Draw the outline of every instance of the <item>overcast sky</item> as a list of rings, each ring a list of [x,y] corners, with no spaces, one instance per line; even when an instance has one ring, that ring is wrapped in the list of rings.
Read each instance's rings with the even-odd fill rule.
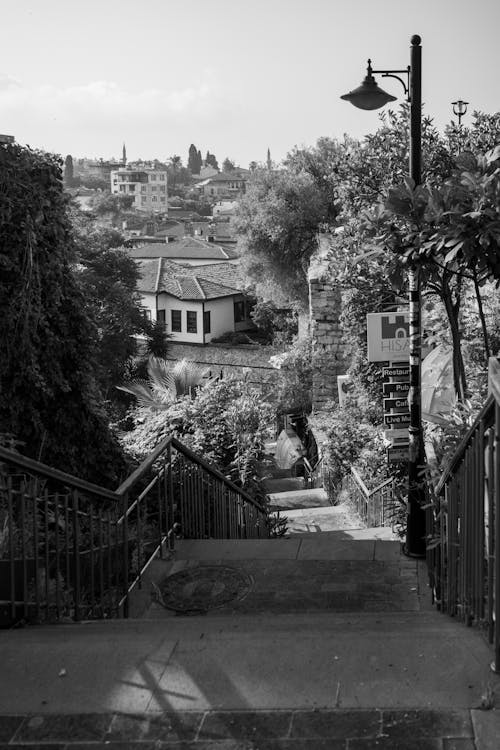
[[[369,56],[375,68],[405,68],[409,63],[410,37],[417,32],[423,39],[423,97],[426,111],[441,129],[452,117],[450,101],[460,98],[470,101],[470,108],[491,113],[500,110],[500,0],[370,0],[71,0],[1,0],[2,41],[0,45],[0,133],[13,134],[18,142],[66,155],[109,158],[120,155],[125,140],[129,159],[164,159],[178,153],[186,164],[189,145],[193,141],[204,156],[208,148],[221,161],[227,156],[246,168],[251,160],[264,161],[269,146],[273,160],[279,162],[294,145],[313,145],[320,136],[362,135],[377,129],[377,114],[359,111],[338,97],[361,83]],[[403,91],[397,81],[378,81],[398,98]]]

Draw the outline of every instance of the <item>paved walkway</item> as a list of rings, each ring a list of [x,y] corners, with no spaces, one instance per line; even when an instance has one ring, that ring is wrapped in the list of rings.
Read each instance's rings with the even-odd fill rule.
[[[436,612],[431,606],[423,564],[401,556],[398,543],[367,537],[368,530],[334,532],[252,542],[211,541],[179,543],[174,560],[157,562],[151,571],[160,594],[166,578],[190,572],[177,592],[214,605],[240,573],[251,585],[245,592],[234,590],[235,599],[190,616],[165,609],[157,596],[152,604],[148,584],[136,598],[134,614],[142,619],[25,628],[0,633],[0,750],[26,747],[131,750],[175,749],[209,750],[372,750],[499,750],[500,714],[494,707],[500,679],[490,672],[491,650],[479,633]],[[235,577],[203,578],[204,573],[219,566]]]

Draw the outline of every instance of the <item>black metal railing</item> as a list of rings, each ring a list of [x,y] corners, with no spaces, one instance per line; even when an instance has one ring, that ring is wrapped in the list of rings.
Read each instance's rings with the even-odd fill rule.
[[[393,526],[394,520],[394,481],[392,477],[387,479],[376,487],[369,490],[356,469],[351,466],[351,474],[344,480],[343,488],[347,493],[351,504],[366,527],[374,527]]]
[[[431,585],[436,605],[442,612],[483,629],[494,648],[494,660],[492,666],[496,672],[500,671],[500,409],[500,380],[497,360],[490,360],[490,396],[458,447],[435,489],[436,502],[427,509],[428,544],[427,561]]]
[[[116,491],[110,491],[0,447],[0,624],[7,626],[23,619],[31,621],[50,621],[68,617],[74,620],[128,616],[129,598],[134,587],[140,584],[145,571],[153,559],[164,554],[169,536],[177,523],[184,538],[257,538],[269,536],[268,514],[265,507],[173,437],[161,443]]]

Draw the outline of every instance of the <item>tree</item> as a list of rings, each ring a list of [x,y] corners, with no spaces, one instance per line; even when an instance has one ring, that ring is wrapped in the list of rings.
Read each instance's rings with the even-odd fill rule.
[[[310,258],[317,246],[317,228],[327,218],[327,204],[310,175],[304,172],[270,172],[263,170],[255,174],[247,189],[245,196],[241,199],[235,224],[238,235],[238,246],[242,256],[242,266],[252,281],[258,296],[265,300],[273,300],[277,305],[285,307],[295,301],[305,309],[308,303],[307,272]]]
[[[72,217],[75,234],[78,263],[75,267],[75,274],[84,294],[86,310],[96,325],[96,343],[99,354],[99,365],[95,372],[102,390],[108,397],[113,394],[113,389],[122,379],[127,367],[127,361],[137,353],[137,334],[151,335],[151,324],[142,315],[137,287],[139,273],[136,263],[123,248],[124,236],[118,231],[96,225],[88,213],[73,208]]]
[[[169,171],[172,175],[172,189],[175,190],[176,179],[177,177],[177,173],[179,169],[182,165],[182,161],[180,155],[174,155],[169,158],[168,167],[169,165]]]
[[[201,155],[194,144],[191,144],[189,148],[188,159],[188,168],[192,174],[199,174],[202,164]]]
[[[206,166],[210,166],[218,170],[219,168],[218,162],[215,155],[210,153],[208,150],[206,156],[205,160],[205,164]]]
[[[3,343],[3,355],[0,359],[0,423],[3,429],[22,442],[22,451],[29,456],[91,481],[113,486],[124,472],[123,454],[109,430],[101,394],[94,376],[99,367],[95,326],[86,309],[84,296],[72,273],[77,254],[68,209],[68,201],[62,190],[61,163],[53,156],[16,145],[0,148],[0,169],[2,176],[0,191],[0,238],[2,271],[0,285],[0,337]]]
[[[64,167],[64,172],[63,181],[66,187],[71,187],[74,183],[74,173],[73,160],[71,155],[67,155],[65,160]]]
[[[230,160],[227,156],[223,161],[222,168],[222,172],[224,173],[228,173],[233,172],[236,168],[234,161]]]

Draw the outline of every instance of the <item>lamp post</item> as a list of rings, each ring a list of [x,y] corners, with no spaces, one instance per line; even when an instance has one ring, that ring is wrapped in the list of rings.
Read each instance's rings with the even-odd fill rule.
[[[421,412],[421,296],[419,270],[413,263],[408,270],[410,354],[409,358],[410,372],[409,395],[408,399],[410,415],[408,465],[408,507],[405,550],[406,554],[413,557],[423,557],[425,553],[425,535],[426,531],[424,506],[425,496],[424,486],[419,474],[424,461],[423,438]],[[411,39],[410,65],[406,69],[398,70],[372,70],[370,59],[368,63],[367,75],[361,85],[341,98],[352,103],[356,107],[367,110],[377,109],[397,98],[380,89],[372,74],[395,78],[402,84],[410,106],[409,173],[416,186],[421,183],[421,123],[422,119],[421,82],[421,37],[415,34]],[[402,75],[407,77],[405,82]]]

